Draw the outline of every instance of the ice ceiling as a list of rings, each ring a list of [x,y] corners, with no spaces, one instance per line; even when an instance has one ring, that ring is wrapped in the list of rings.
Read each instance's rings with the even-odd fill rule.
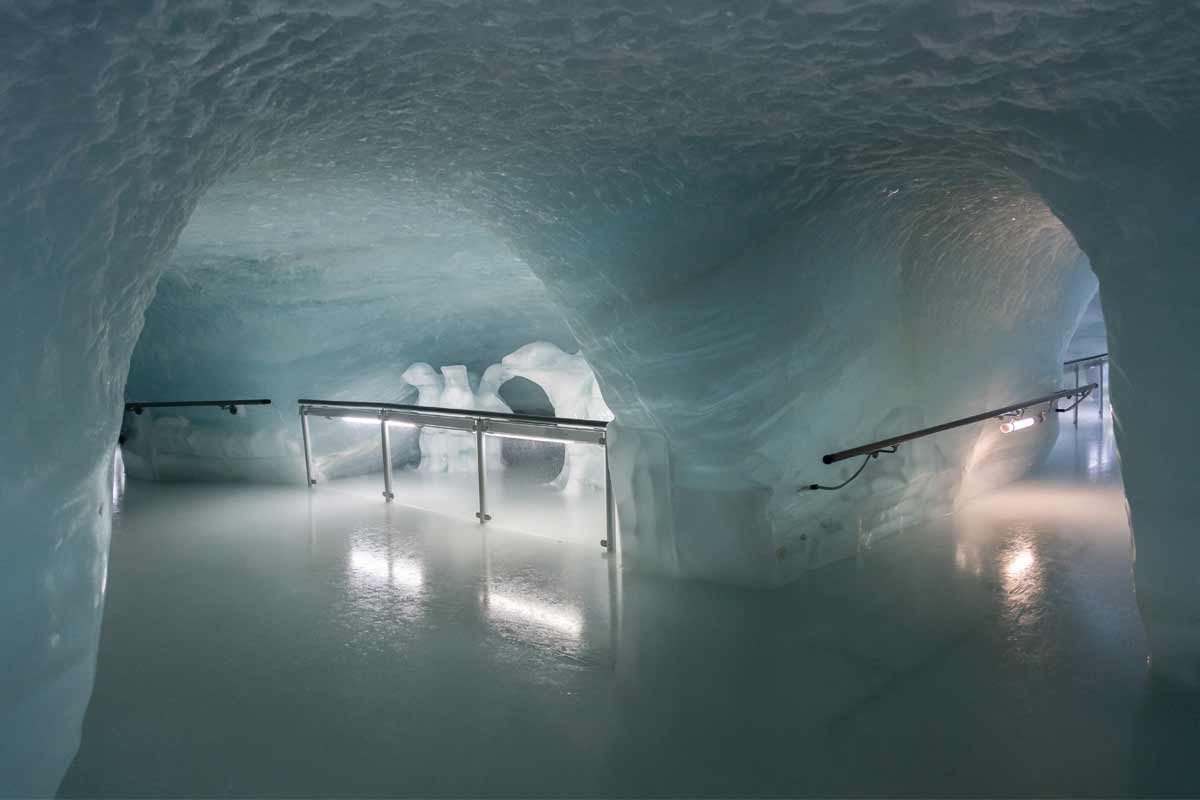
[[[441,348],[450,363],[487,362],[479,338],[569,337],[594,367],[617,419],[613,451],[625,549],[630,562],[686,575],[770,586],[999,479],[1036,455],[1037,437],[1017,451],[976,434],[903,451],[850,495],[797,495],[795,486],[823,478],[820,453],[1054,384],[1062,350],[1098,276],[1113,356],[1112,394],[1137,551],[1137,592],[1157,665],[1190,679],[1200,650],[1200,539],[1195,534],[1195,418],[1162,412],[1163,399],[1200,390],[1192,346],[1200,337],[1199,249],[1200,9],[1196,3],[1100,2],[721,2],[619,4],[607,2],[31,2],[19,0],[0,9],[0,317],[8,351],[0,382],[10,418],[0,432],[4,635],[0,679],[0,783],[22,794],[51,792],[72,754],[90,687],[103,596],[109,522],[105,492],[130,360],[146,314],[160,335],[143,342],[133,385],[188,390],[256,373],[280,387],[300,377],[375,382],[377,362]]]

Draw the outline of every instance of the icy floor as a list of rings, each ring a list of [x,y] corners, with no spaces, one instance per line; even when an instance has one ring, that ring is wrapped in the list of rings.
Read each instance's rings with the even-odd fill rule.
[[[469,482],[426,492],[428,504],[457,518],[381,503],[377,481],[362,481],[305,490],[130,483],[115,531],[98,675],[79,753],[61,791],[68,796],[207,795],[397,795],[822,794],[1086,795],[1200,793],[1200,762],[1193,758],[1200,717],[1192,698],[1171,695],[1147,680],[1145,652],[1130,581],[1128,532],[1112,439],[1092,411],[1075,431],[1068,425],[1042,475],[987,497],[951,520],[878,543],[859,559],[828,568],[783,591],[757,592],[620,575],[596,545],[604,522],[599,497],[587,513],[551,503],[538,536],[478,528]],[[527,522],[532,491],[496,488],[496,521]],[[419,480],[406,474],[396,492],[409,500]]]

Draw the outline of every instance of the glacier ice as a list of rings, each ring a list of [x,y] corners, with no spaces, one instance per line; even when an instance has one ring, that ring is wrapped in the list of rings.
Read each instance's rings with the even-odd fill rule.
[[[127,470],[298,480],[294,397],[414,399],[396,371],[413,362],[464,366],[473,377],[528,342],[546,341],[585,358],[613,415],[610,455],[627,566],[760,586],[777,585],[1017,473],[1044,449],[1053,425],[1000,441],[987,426],[934,438],[873,464],[845,493],[797,493],[796,487],[846,474],[820,465],[820,454],[1053,387],[1070,330],[1098,284],[1112,353],[1112,401],[1136,548],[1135,581],[1156,668],[1194,682],[1200,653],[1200,547],[1191,499],[1198,421],[1162,412],[1163,398],[1192,396],[1191,348],[1200,331],[1195,214],[1200,186],[1200,51],[1195,3],[1150,9],[1132,0],[1053,7],[986,0],[968,5],[861,2],[667,5],[498,3],[478,7],[428,2],[224,6],[205,0],[160,5],[18,1],[0,7],[0,329],[8,348],[0,383],[11,419],[0,430],[2,660],[0,671],[0,788],[18,795],[50,794],[73,752],[89,690],[104,592],[114,451],[125,399],[272,396],[279,404],[235,419],[185,412],[151,433],[163,446],[148,457],[130,440]],[[313,434],[351,473],[376,457],[348,425]],[[397,434],[397,456],[414,463],[418,440]]]
[[[1108,349],[1108,338],[1099,293],[1097,292],[1080,317],[1075,327],[1074,333],[1064,354],[1064,360],[1084,358],[1106,353]],[[1081,375],[1081,382],[1086,378]]]
[[[541,386],[551,402],[555,415],[562,418],[611,421],[614,417],[604,400],[592,369],[581,354],[570,355],[549,342],[533,342],[504,357],[501,363],[510,376],[523,377]],[[563,467],[554,482],[555,486],[569,493],[577,493],[585,488],[601,490],[605,487],[605,459],[603,451],[590,444],[566,444]]]
[[[503,363],[487,366],[480,379],[478,391],[475,400],[475,406],[478,410],[491,412],[506,413],[512,413],[513,409],[500,397],[500,391],[503,386],[511,377]],[[485,448],[486,469],[494,471],[503,468],[503,451],[497,447]]]
[[[455,472],[470,472],[477,468],[475,436],[465,431],[442,431],[442,446],[445,451],[446,469]],[[445,407],[471,410],[475,409],[475,396],[470,386],[466,367],[462,365],[442,367],[443,388],[439,404]]]
[[[428,363],[418,362],[408,367],[400,377],[416,388],[418,393],[415,404],[436,407],[442,405],[442,396],[444,380]],[[419,467],[422,471],[433,472],[446,472],[449,467],[449,453],[445,438],[447,432],[441,429],[422,427],[419,434],[421,458]]]

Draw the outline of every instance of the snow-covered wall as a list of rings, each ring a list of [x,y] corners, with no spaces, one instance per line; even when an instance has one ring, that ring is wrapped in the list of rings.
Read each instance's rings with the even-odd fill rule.
[[[270,394],[325,380],[371,389],[379,359],[418,359],[490,364],[477,342],[554,326],[582,350],[617,418],[613,454],[626,556],[632,565],[769,586],[1011,474],[1054,432],[1046,425],[1011,453],[979,431],[932,441],[873,464],[850,494],[796,493],[796,487],[845,473],[819,466],[820,453],[1052,386],[1064,343],[1089,296],[1090,276],[1072,234],[1098,275],[1113,357],[1112,396],[1137,549],[1136,583],[1157,665],[1188,678],[1200,652],[1200,548],[1191,489],[1199,422],[1161,413],[1163,396],[1190,396],[1200,375],[1188,366],[1200,326],[1195,215],[1200,193],[1198,7],[1115,0],[1055,4],[1018,0],[955,4],[866,0],[657,3],[399,0],[343,3],[182,0],[168,4],[18,0],[0,7],[0,328],[7,351],[0,386],[8,423],[0,429],[0,609],[0,788],[18,795],[52,792],[74,749],[90,685],[103,598],[108,529],[108,472],[131,355],[165,269],[132,389]],[[489,299],[433,291],[496,271],[512,280]],[[401,343],[378,323],[401,306],[415,317]],[[314,229],[287,228],[288,209],[328,218]],[[195,247],[174,247],[194,212]],[[245,231],[241,248],[225,248],[227,226]]]

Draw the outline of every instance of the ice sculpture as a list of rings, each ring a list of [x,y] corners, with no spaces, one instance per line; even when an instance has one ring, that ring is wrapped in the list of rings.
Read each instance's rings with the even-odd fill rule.
[[[476,444],[474,435],[466,432],[446,430],[442,432],[441,440],[446,459],[446,469],[451,472],[474,472],[477,468]],[[475,409],[475,396],[470,387],[467,369],[464,365],[443,366],[441,370],[444,380],[444,387],[439,404],[444,407],[467,410]]]
[[[105,583],[112,460],[125,384],[147,396],[397,396],[396,366],[420,358],[481,370],[523,342],[546,338],[587,358],[615,415],[610,449],[627,565],[759,586],[776,585],[980,489],[972,474],[1025,460],[968,430],[904,449],[841,495],[799,494],[796,487],[845,473],[820,466],[820,453],[1053,386],[1063,343],[1098,277],[1112,352],[1112,401],[1135,539],[1137,588],[1156,667],[1195,682],[1200,655],[1200,548],[1193,488],[1200,421],[1164,411],[1164,397],[1192,397],[1200,385],[1191,350],[1200,337],[1196,210],[1200,203],[1200,52],[1194,3],[1154,11],[1132,0],[1054,8],[989,0],[963,4],[734,4],[683,14],[677,4],[531,2],[468,14],[453,3],[352,4],[331,9],[247,0],[233,23],[201,1],[166,4],[6,3],[0,10],[0,336],[7,348],[0,390],[10,416],[0,428],[0,609],[0,788],[22,796],[51,794],[72,755],[92,677]],[[265,427],[295,431],[292,413]]]
[[[483,411],[506,413],[512,413],[512,410],[499,395],[500,388],[511,376],[510,370],[502,364],[492,364],[485,370],[479,382],[479,388],[476,398],[476,408]],[[503,468],[502,450],[498,447],[492,446],[485,449],[487,466],[488,470],[498,470]]]
[[[419,362],[411,365],[402,373],[402,379],[418,389],[417,405],[438,407],[442,405],[443,378],[427,363]],[[449,459],[444,430],[430,427],[422,427],[420,433],[421,460],[418,468],[422,471],[431,472],[445,472],[448,467]]]
[[[581,354],[571,355],[549,342],[533,342],[504,357],[502,361],[508,377],[521,376],[533,381],[543,388],[554,407],[555,415],[559,417],[608,421],[613,419],[612,413],[605,403],[591,368]],[[586,487],[603,490],[605,483],[605,464],[603,451],[591,445],[567,444],[563,468],[553,484],[558,488],[569,493],[575,493]]]

